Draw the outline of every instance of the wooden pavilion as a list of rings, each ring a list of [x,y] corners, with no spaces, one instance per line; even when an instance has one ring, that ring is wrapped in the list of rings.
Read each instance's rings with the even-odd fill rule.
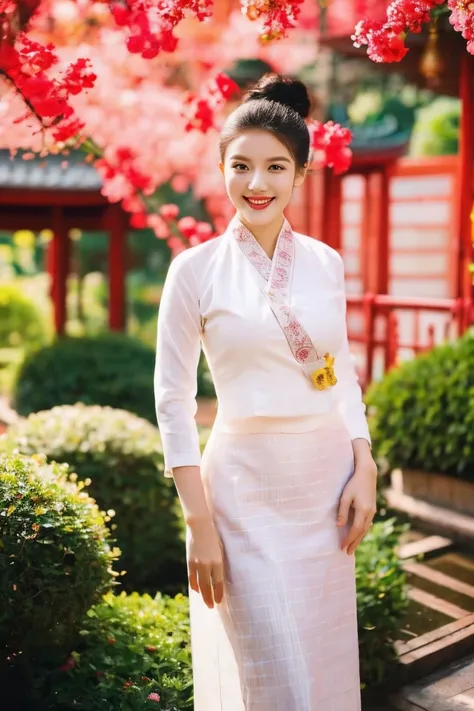
[[[474,320],[474,288],[469,266],[474,260],[473,248],[474,188],[474,56],[467,52],[466,42],[459,33],[454,31],[445,15],[436,27],[432,26],[419,35],[411,35],[406,39],[410,50],[405,58],[399,63],[378,65],[382,71],[396,71],[403,74],[409,81],[422,87],[431,89],[441,94],[460,97],[462,106],[459,151],[457,221],[458,236],[456,268],[459,330],[464,331]],[[365,16],[375,20],[384,20],[387,3],[376,0],[364,0],[356,4],[348,0],[331,0],[323,16],[323,28],[321,43],[348,57],[366,57],[365,49],[356,49],[351,39],[356,23]],[[388,246],[386,225],[388,225],[387,170],[382,168],[375,171],[379,173],[379,187],[372,199],[372,204],[376,212],[378,203],[382,211],[378,232],[378,274],[376,294],[387,295],[387,280],[384,271]],[[340,209],[340,200],[338,196],[338,178],[328,172],[325,184],[325,200],[335,216],[331,221],[331,241],[337,247],[340,230],[337,219]],[[365,160],[359,168],[355,160],[352,170],[374,173],[374,165]]]
[[[8,151],[0,151],[0,229],[7,231],[27,229],[37,233],[48,228],[53,234],[48,250],[47,265],[50,278],[50,290],[53,307],[55,331],[63,335],[67,321],[66,300],[66,291],[71,252],[70,230],[75,229],[106,232],[108,236],[109,321],[110,330],[124,330],[126,313],[125,281],[127,261],[126,241],[128,226],[128,217],[119,205],[109,203],[100,191],[101,183],[100,177],[93,167],[85,163],[82,155],[69,157],[66,166],[64,156],[50,155],[41,159],[25,160],[19,155],[11,159]]]

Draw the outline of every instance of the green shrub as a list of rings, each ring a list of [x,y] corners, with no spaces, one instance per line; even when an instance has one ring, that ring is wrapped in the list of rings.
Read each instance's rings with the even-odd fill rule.
[[[0,455],[0,673],[16,661],[25,666],[34,658],[44,656],[51,645],[59,650],[67,648],[75,638],[78,623],[90,608],[113,583],[111,565],[118,552],[110,548],[107,528],[96,504],[83,490],[83,483],[75,483],[76,476],[68,470],[67,465],[47,465],[42,457],[32,457]]]
[[[59,405],[74,404],[79,402],[125,409],[156,424],[153,382],[155,359],[155,350],[135,338],[120,333],[106,333],[93,337],[61,337],[51,344],[27,356],[18,373],[14,389],[14,403],[17,411],[24,416]],[[202,357],[198,371],[198,396],[213,397],[215,393],[206,364]]]
[[[397,553],[397,545],[402,529],[393,518],[374,523],[368,534],[356,552],[357,603],[358,611],[359,639],[361,674],[361,680],[364,686],[375,687],[386,681],[396,662],[395,643],[400,620],[407,609],[407,600],[405,592],[406,577]]]
[[[367,394],[374,451],[378,458],[385,459],[388,467],[416,468],[448,474],[474,481],[474,337],[469,333],[453,343],[446,343],[390,371],[380,383],[374,384]]]
[[[47,336],[47,330],[45,320],[33,301],[22,293],[16,286],[8,284],[0,286],[0,348],[37,347],[45,343]]]
[[[111,408],[78,404],[74,406],[64,406],[33,414],[9,428],[3,439],[3,446],[9,449],[18,448],[23,454],[44,453],[49,460],[69,463],[82,479],[91,479],[89,491],[102,509],[116,511],[112,523],[117,542],[122,552],[120,566],[128,572],[121,580],[127,590],[137,590],[141,592],[176,591],[176,585],[184,585],[186,579],[185,548],[182,539],[182,520],[173,481],[162,476],[164,464],[160,437],[156,427],[128,412]]]
[[[107,594],[103,601],[90,610],[81,628],[81,638],[74,650],[63,662],[62,669],[51,670],[37,669],[36,711],[43,709],[89,711],[165,711],[192,711],[192,680],[189,638],[188,599],[179,595],[175,599],[158,596],[154,599],[134,593],[128,596]],[[149,699],[149,694],[158,694],[160,701]]]
[[[411,137],[409,152],[410,156],[454,155],[458,153],[459,147],[461,104],[460,99],[443,96],[439,96],[427,105],[419,109]]]
[[[14,400],[17,411],[22,415],[49,409],[57,405],[73,404],[80,402],[91,405],[103,405],[125,409],[156,424],[153,390],[154,351],[137,340],[123,334],[108,333],[93,337],[65,337],[27,356],[19,371],[14,393]]]

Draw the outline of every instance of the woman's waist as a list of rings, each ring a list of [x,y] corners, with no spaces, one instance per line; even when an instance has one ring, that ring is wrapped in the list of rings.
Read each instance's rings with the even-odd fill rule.
[[[241,417],[222,416],[219,410],[213,427],[214,431],[222,433],[262,434],[269,433],[273,434],[280,433],[302,433],[315,431],[325,426],[330,422],[341,419],[338,410],[334,408],[326,411],[315,413],[295,415],[249,415]]]

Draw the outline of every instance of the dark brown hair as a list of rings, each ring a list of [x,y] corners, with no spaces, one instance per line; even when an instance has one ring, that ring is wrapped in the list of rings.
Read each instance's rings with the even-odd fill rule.
[[[295,161],[297,171],[301,171],[308,162],[310,149],[310,135],[305,121],[310,111],[310,100],[306,86],[299,80],[287,78],[273,73],[264,75],[253,88],[244,95],[242,104],[228,116],[221,133],[220,142],[220,155],[223,162],[228,145],[240,134],[249,130],[264,130],[273,133],[289,150]]]

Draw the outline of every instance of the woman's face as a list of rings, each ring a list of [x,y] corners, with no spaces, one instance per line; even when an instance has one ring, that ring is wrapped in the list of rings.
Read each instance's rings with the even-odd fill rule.
[[[247,225],[257,227],[281,220],[283,212],[291,198],[294,186],[302,185],[304,173],[300,171],[297,175],[295,161],[287,147],[283,144],[270,132],[263,130],[250,130],[239,135],[228,145],[221,169],[224,175],[227,193],[241,220]]]

